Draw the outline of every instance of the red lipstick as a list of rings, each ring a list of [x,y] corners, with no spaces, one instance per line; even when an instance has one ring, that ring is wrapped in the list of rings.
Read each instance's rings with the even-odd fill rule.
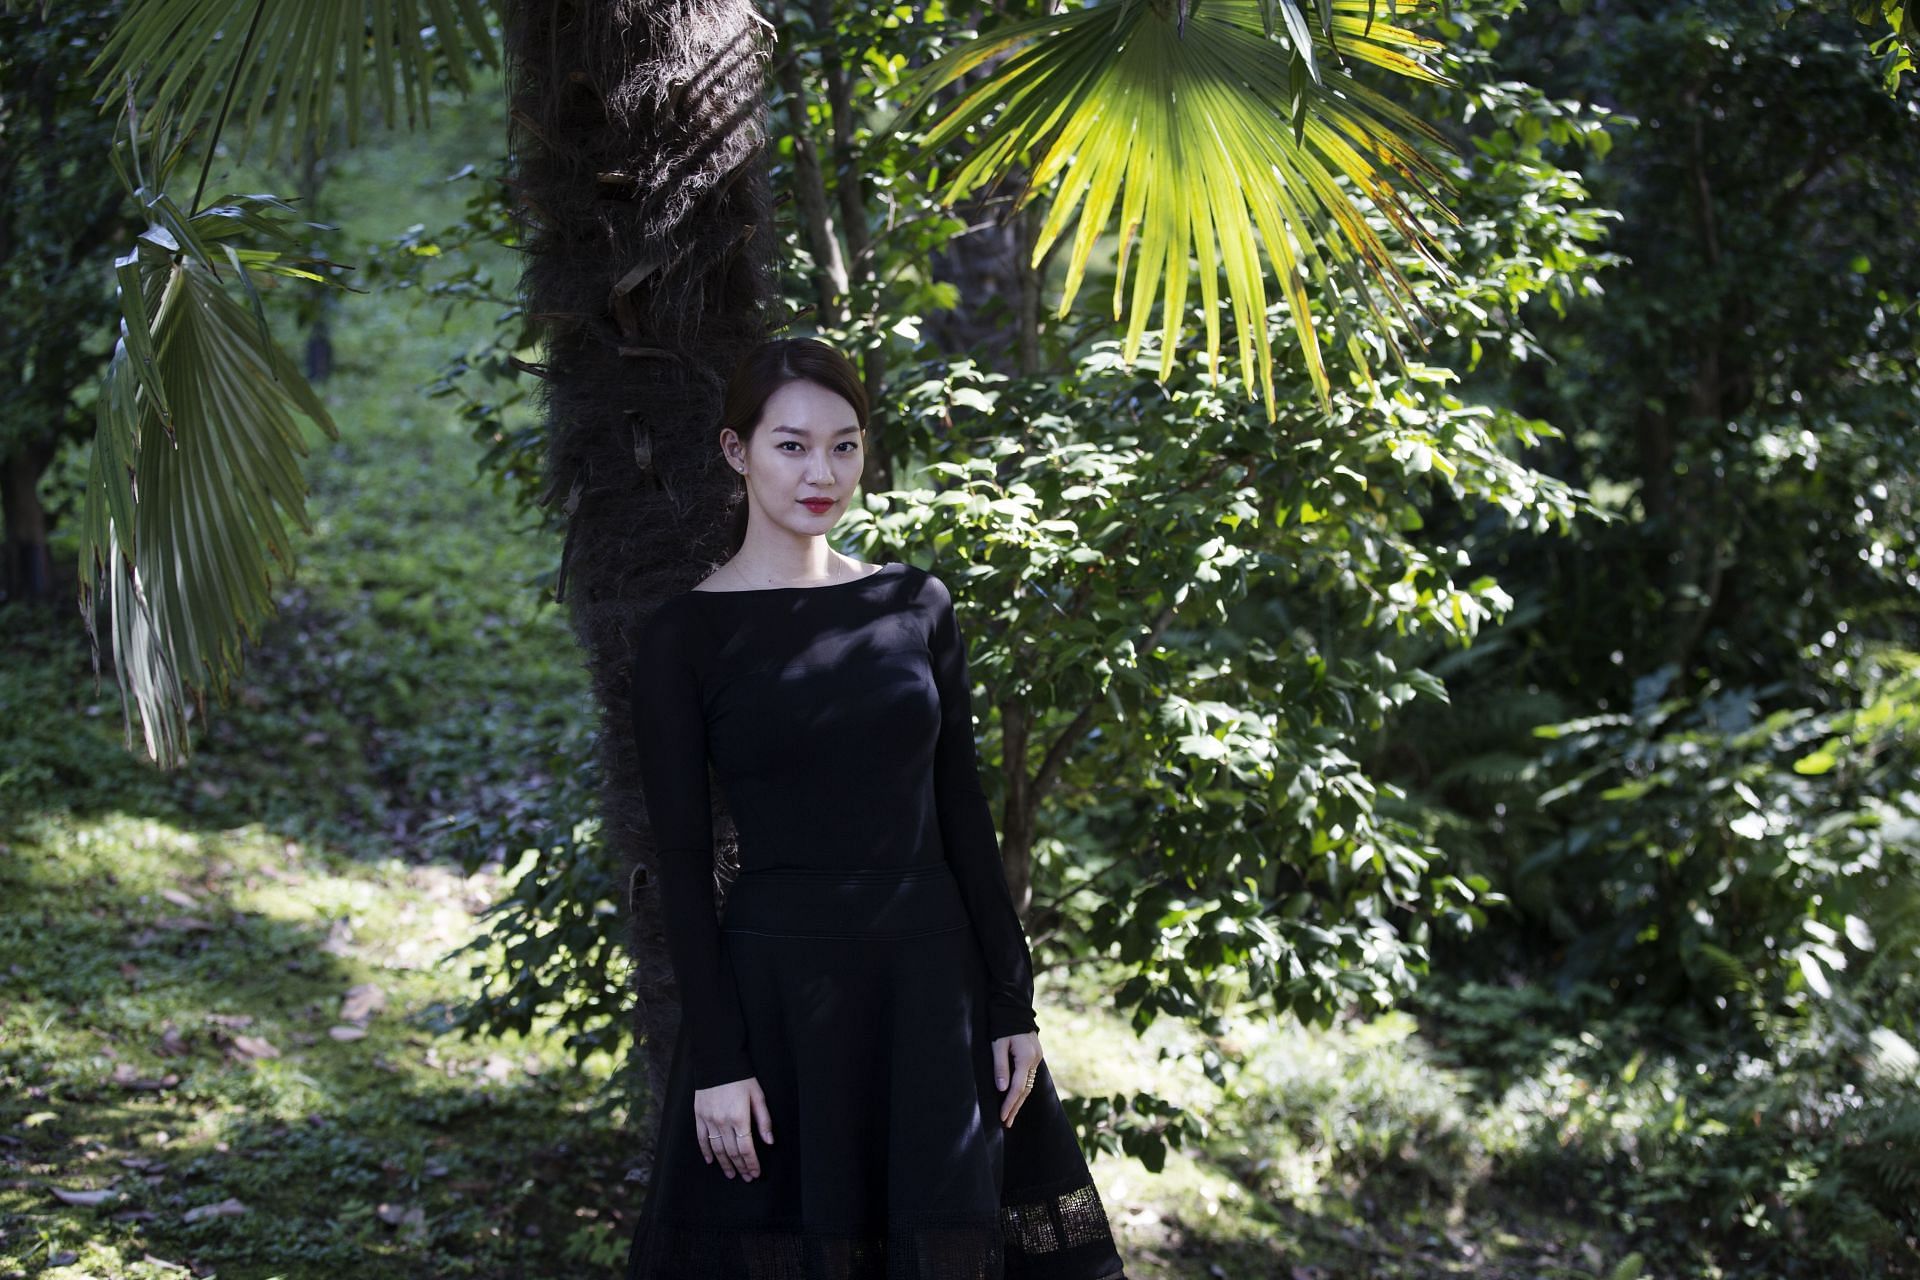
[[[806,505],[814,514],[820,514],[831,508],[834,504],[834,500],[825,498],[801,500],[802,505]]]

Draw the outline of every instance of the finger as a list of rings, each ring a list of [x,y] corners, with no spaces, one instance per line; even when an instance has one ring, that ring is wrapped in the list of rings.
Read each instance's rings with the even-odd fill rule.
[[[750,1179],[758,1176],[761,1171],[751,1129],[742,1129],[734,1135],[745,1176]]]
[[[704,1123],[696,1120],[696,1127],[697,1143],[705,1162],[709,1164],[713,1163],[715,1156],[710,1144],[710,1131]]]
[[[1007,1052],[1005,1058],[996,1068],[1001,1086],[1006,1089],[999,1113],[1003,1126],[1009,1122],[1017,1101],[1017,1097],[1024,1084],[1025,1066],[1019,1049],[1013,1041],[1009,1039],[1006,1043]]]
[[[996,1087],[1003,1090],[1007,1088],[1010,1079],[1009,1056],[1012,1044],[1011,1038],[1001,1038],[994,1041],[992,1049]]]
[[[749,1163],[740,1132],[729,1128],[722,1131],[722,1138],[731,1164],[736,1173],[743,1178],[747,1177]]]
[[[1028,1085],[1023,1081],[1020,1090],[1013,1098],[1010,1112],[1007,1119],[1007,1123],[1010,1127],[1015,1121],[1019,1112],[1032,1092],[1032,1086]]]
[[[753,1113],[764,1141],[772,1143],[773,1137],[769,1112],[763,1092],[756,1088],[750,1094]]]
[[[715,1150],[724,1172],[730,1180],[738,1175],[737,1158],[730,1132],[722,1128],[717,1135]]]
[[[1002,1122],[1010,1126],[1022,1105],[1033,1089],[1036,1078],[1038,1056],[1019,1057],[1015,1064],[1017,1087],[1010,1091],[1002,1110]]]
[[[1037,1076],[1035,1082],[1025,1084],[1014,1106],[1014,1113],[1010,1124],[1015,1121],[1026,1100],[1031,1097],[1037,1084]]]

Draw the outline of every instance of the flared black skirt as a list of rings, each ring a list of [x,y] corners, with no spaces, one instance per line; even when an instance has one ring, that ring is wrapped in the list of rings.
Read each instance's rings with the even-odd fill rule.
[[[746,871],[736,880],[721,918],[723,946],[738,991],[756,1076],[766,1096],[775,1142],[755,1138],[762,1175],[748,1183],[703,1160],[695,1135],[684,1026],[671,1059],[650,1187],[628,1259],[627,1280],[1125,1280],[1106,1214],[1044,1061],[1011,1128],[1000,1123],[987,1020],[987,972],[956,882],[942,861],[895,869]]]

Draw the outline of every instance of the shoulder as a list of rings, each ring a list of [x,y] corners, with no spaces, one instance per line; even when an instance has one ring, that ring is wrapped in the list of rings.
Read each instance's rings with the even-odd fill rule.
[[[691,633],[699,624],[699,610],[691,599],[692,591],[683,591],[664,600],[641,622],[635,635],[634,652],[636,662],[659,662],[698,652],[698,646]]]
[[[908,608],[937,617],[943,611],[950,612],[953,606],[953,598],[947,584],[935,571],[904,562],[899,595]]]

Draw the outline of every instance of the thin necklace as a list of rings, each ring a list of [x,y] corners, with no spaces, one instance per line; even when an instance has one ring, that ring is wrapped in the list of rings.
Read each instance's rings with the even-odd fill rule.
[[[743,589],[764,589],[798,585],[829,585],[838,580],[830,579],[822,583],[812,584],[767,583],[755,584],[746,578],[744,571],[736,571],[736,563],[730,560],[721,571],[735,570],[735,577],[743,580]]]

